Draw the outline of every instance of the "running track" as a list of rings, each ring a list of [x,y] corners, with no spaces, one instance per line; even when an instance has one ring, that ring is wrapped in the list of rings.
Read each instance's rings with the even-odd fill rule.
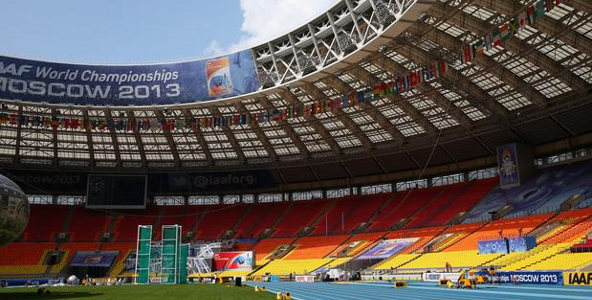
[[[528,300],[555,299],[578,300],[592,300],[592,288],[582,287],[531,285],[480,285],[477,290],[449,289],[437,286],[437,283],[419,282],[409,282],[409,287],[400,289],[394,289],[391,284],[382,282],[368,283],[347,283],[343,284],[327,283],[265,282],[247,282],[251,286],[265,286],[268,292],[274,293],[281,292],[290,292],[294,300],[368,300],[403,299],[450,300],[496,300],[507,299]]]

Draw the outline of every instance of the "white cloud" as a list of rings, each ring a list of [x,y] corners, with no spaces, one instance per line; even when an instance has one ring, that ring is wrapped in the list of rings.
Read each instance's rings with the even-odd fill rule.
[[[337,0],[241,0],[240,5],[243,12],[244,20],[240,29],[244,33],[241,39],[224,50],[216,41],[212,41],[210,45],[203,53],[207,55],[218,55],[252,47],[284,34],[302,25],[316,17],[338,2]]]
[[[210,43],[203,51],[205,55],[209,57],[218,55],[223,54],[225,50],[222,47],[218,41],[214,39]]]

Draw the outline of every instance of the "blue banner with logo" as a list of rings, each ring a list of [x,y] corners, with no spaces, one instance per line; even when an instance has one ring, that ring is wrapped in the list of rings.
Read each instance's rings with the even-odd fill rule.
[[[7,99],[15,99],[27,101],[87,105],[144,105],[167,104],[207,101],[255,92],[259,87],[255,63],[251,50],[244,51],[209,59],[172,63],[145,65],[88,65],[59,63],[29,60],[0,56],[0,97]]]
[[[520,179],[518,165],[518,159],[517,148],[516,144],[509,144],[497,147],[497,154],[498,170],[500,182],[500,186],[503,188],[508,188],[520,185]]]
[[[563,277],[563,273],[560,271],[519,271],[515,272],[497,272],[492,278],[494,282],[507,283],[534,284],[541,284],[560,285],[564,285]]]
[[[536,245],[536,238],[534,237],[520,237],[516,238],[508,238],[508,245],[510,252],[524,252],[529,250],[535,247]]]
[[[479,254],[487,254],[502,253],[507,254],[508,252],[508,247],[505,239],[500,239],[496,240],[478,241],[478,250]]]

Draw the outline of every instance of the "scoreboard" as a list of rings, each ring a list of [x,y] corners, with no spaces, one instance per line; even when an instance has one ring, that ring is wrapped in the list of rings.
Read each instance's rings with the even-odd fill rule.
[[[92,174],[88,176],[86,207],[91,208],[126,209],[137,209],[146,207],[147,181],[147,176],[143,175],[102,175]]]

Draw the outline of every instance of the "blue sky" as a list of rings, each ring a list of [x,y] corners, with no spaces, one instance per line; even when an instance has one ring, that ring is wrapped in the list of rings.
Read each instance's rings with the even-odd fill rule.
[[[2,16],[0,20],[0,55],[72,62],[105,63],[126,63],[159,62],[208,57],[254,46],[303,24],[333,5],[337,0],[171,0],[7,0],[2,0]]]

